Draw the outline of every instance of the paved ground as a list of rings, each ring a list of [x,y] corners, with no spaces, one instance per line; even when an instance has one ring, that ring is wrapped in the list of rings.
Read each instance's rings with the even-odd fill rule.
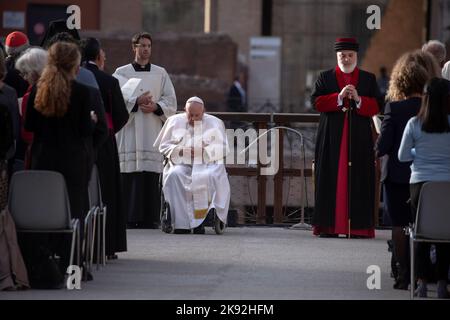
[[[284,228],[262,227],[227,228],[224,235],[218,236],[208,227],[206,235],[181,235],[165,234],[158,230],[128,230],[129,252],[119,254],[119,259],[111,261],[106,267],[94,272],[94,281],[82,282],[82,290],[30,290],[22,292],[0,292],[0,299],[92,299],[209,300],[250,299],[254,300],[341,299],[409,299],[409,291],[392,290],[392,280],[389,275],[390,271],[390,254],[387,250],[386,242],[391,231],[385,230],[378,231],[374,240],[354,239],[327,239],[313,237],[311,232]],[[371,265],[379,265],[381,272],[381,290],[369,290],[366,285],[368,275],[365,270]]]

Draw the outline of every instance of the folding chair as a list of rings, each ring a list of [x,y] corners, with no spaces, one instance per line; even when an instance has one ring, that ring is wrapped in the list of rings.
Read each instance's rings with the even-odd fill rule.
[[[106,226],[107,208],[104,204],[102,200],[100,178],[99,180],[98,170],[96,165],[94,165],[92,170],[91,177],[89,183],[88,188],[90,207],[94,212],[94,216],[96,217],[96,224],[97,228],[96,237],[92,244],[95,242],[97,245],[97,255],[96,259],[97,269],[98,271],[100,262],[103,266],[106,264]],[[93,254],[93,246],[92,248],[91,254]]]
[[[410,297],[414,300],[414,290],[415,276],[414,269],[415,257],[414,242],[421,242],[444,243],[450,243],[450,182],[428,182],[423,185],[420,193],[418,206],[415,224],[408,229],[410,237],[411,271],[411,284]]]
[[[75,242],[77,246],[77,254],[76,259],[77,265],[80,265],[80,228],[78,219],[71,219],[70,204],[64,177],[60,173],[51,171],[38,171],[30,170],[17,172],[13,175],[10,186],[9,199],[9,208],[12,216],[15,223],[17,232],[26,233],[68,233],[72,234],[70,257],[69,265],[73,265],[75,249]]]

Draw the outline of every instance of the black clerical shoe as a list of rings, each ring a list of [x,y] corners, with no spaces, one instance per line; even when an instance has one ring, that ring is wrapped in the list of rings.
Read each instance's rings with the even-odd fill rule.
[[[367,238],[366,236],[356,235],[350,235],[350,239],[363,239]],[[348,238],[348,235],[344,236],[347,238]]]
[[[82,276],[83,281],[91,281],[93,280],[93,276],[91,272],[88,271],[84,268],[83,267]]]
[[[189,229],[175,229],[174,232],[174,234],[190,234],[191,232],[191,230]]]
[[[193,229],[193,233],[196,234],[205,234],[205,228],[203,224],[201,224],[201,225]]]
[[[160,224],[157,222],[153,222],[150,226],[149,228],[152,229],[160,229]]]
[[[319,237],[324,238],[338,238],[338,234],[332,234],[324,233],[320,233]]]
[[[393,287],[394,289],[401,290],[408,290],[409,286],[409,282],[408,281],[404,281],[397,279],[394,284]]]

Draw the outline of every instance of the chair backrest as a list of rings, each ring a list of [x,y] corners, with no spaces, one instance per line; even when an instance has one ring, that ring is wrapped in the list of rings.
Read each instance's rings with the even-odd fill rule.
[[[450,182],[427,182],[422,187],[420,195],[415,227],[416,234],[421,237],[432,239],[450,240]]]
[[[89,202],[90,208],[96,206],[100,208],[103,206],[101,193],[101,189],[99,177],[98,170],[96,165],[94,165],[92,169],[91,176],[89,181],[88,188]]]
[[[70,228],[71,219],[70,206],[65,180],[62,174],[52,171],[28,170],[16,172],[12,177],[9,195],[9,208],[17,229],[36,230],[57,230]]]

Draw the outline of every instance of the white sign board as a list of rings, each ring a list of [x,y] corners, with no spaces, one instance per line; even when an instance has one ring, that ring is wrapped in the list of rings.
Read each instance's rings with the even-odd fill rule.
[[[281,110],[281,101],[280,97],[281,91],[281,38],[277,37],[251,37],[250,42],[249,73],[248,86],[248,106],[249,112],[275,112]]]

